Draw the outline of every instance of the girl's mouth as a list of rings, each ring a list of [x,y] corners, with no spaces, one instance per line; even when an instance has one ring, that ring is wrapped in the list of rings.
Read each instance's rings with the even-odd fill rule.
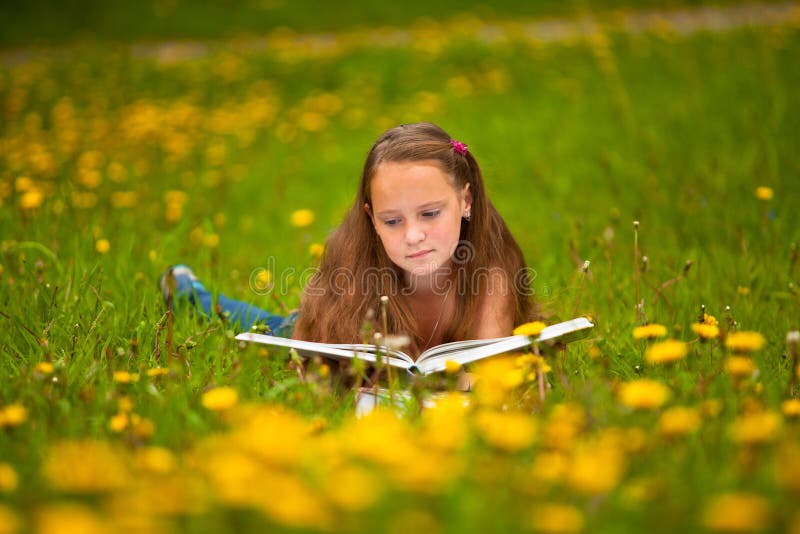
[[[425,250],[416,252],[407,256],[407,258],[411,259],[415,259],[423,257],[433,251],[432,249],[428,249],[430,250]]]

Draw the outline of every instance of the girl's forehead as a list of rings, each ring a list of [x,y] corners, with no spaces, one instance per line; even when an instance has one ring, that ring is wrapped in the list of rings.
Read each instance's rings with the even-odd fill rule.
[[[442,170],[440,166],[433,162],[423,161],[419,162],[385,162],[379,165],[370,183],[372,201],[376,209],[380,209],[380,205],[387,206],[397,204],[422,204],[429,202],[444,200],[457,196],[452,178]]]

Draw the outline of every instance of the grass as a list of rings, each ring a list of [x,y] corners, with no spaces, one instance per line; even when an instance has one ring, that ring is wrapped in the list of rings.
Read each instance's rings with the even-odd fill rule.
[[[783,531],[799,521],[791,507],[798,466],[797,417],[781,411],[793,370],[785,334],[798,328],[797,263],[798,158],[798,30],[788,26],[681,38],[668,32],[635,36],[598,34],[576,42],[548,46],[518,38],[492,44],[424,31],[407,47],[338,47],[318,54],[274,43],[264,52],[237,53],[219,43],[204,58],[163,64],[116,45],[87,44],[0,72],[1,129],[0,243],[0,406],[20,404],[28,411],[24,421],[0,420],[0,513],[34,529],[100,521],[190,531],[275,528],[312,530],[334,524],[344,529],[437,528],[448,531],[556,529],[563,531],[700,530],[738,509],[747,524]],[[350,205],[365,152],[383,128],[416,120],[432,120],[466,143],[481,162],[492,199],[506,219],[536,273],[534,289],[556,316],[571,317],[583,283],[578,310],[597,319],[597,338],[571,347],[565,363],[554,358],[546,403],[537,402],[537,385],[526,380],[503,400],[513,409],[501,411],[479,393],[466,415],[451,405],[400,420],[382,414],[354,423],[352,396],[332,389],[320,362],[310,362],[303,377],[280,356],[238,347],[227,324],[176,314],[171,345],[157,278],[168,263],[187,262],[210,287],[275,311],[297,307],[311,243],[321,243]],[[639,283],[645,321],[664,324],[672,337],[690,342],[689,357],[671,366],[647,364],[643,356],[650,342],[634,341],[633,220],[640,220],[639,248],[648,259]],[[759,331],[767,344],[750,359],[759,370],[736,379],[723,371],[727,353],[720,340],[700,344],[691,329],[703,304],[725,330]],[[618,401],[623,386],[640,378],[654,379],[672,390],[668,405],[652,410],[633,410]],[[689,407],[700,419],[699,428],[671,436],[658,431],[670,407]],[[287,277],[287,290],[272,297],[250,290],[250,274],[262,266]],[[217,411],[203,406],[206,392],[232,386],[240,399],[234,408]],[[295,209],[312,209],[314,224],[294,229],[288,220]],[[343,502],[337,486],[370,499]],[[486,381],[520,369],[486,369]],[[758,186],[773,188],[771,201],[755,198]],[[64,440],[84,439],[76,459]],[[590,277],[580,282],[583,260],[591,260]],[[687,259],[693,262],[686,276],[660,289],[683,272]],[[166,376],[146,377],[152,368],[168,368]],[[141,374],[128,383],[121,371]]]

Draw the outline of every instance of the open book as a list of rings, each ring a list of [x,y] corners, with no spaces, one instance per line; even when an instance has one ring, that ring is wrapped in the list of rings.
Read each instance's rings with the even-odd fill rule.
[[[416,360],[407,353],[382,346],[363,344],[329,344],[296,340],[255,333],[242,333],[236,336],[236,340],[254,342],[276,347],[294,348],[301,355],[317,355],[338,360],[345,360],[357,358],[369,362],[377,362],[380,357],[384,363],[413,373],[428,374],[444,370],[446,361],[451,360],[463,365],[492,356],[520,349],[535,343],[545,346],[571,342],[586,337],[595,325],[588,319],[581,317],[545,327],[535,339],[522,335],[518,335],[500,338],[471,340],[447,343],[430,348],[420,354]]]

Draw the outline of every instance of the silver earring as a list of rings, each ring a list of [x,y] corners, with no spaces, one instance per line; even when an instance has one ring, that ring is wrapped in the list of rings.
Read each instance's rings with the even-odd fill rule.
[[[464,214],[463,217],[466,221],[470,221],[471,219],[471,211],[467,210]]]

